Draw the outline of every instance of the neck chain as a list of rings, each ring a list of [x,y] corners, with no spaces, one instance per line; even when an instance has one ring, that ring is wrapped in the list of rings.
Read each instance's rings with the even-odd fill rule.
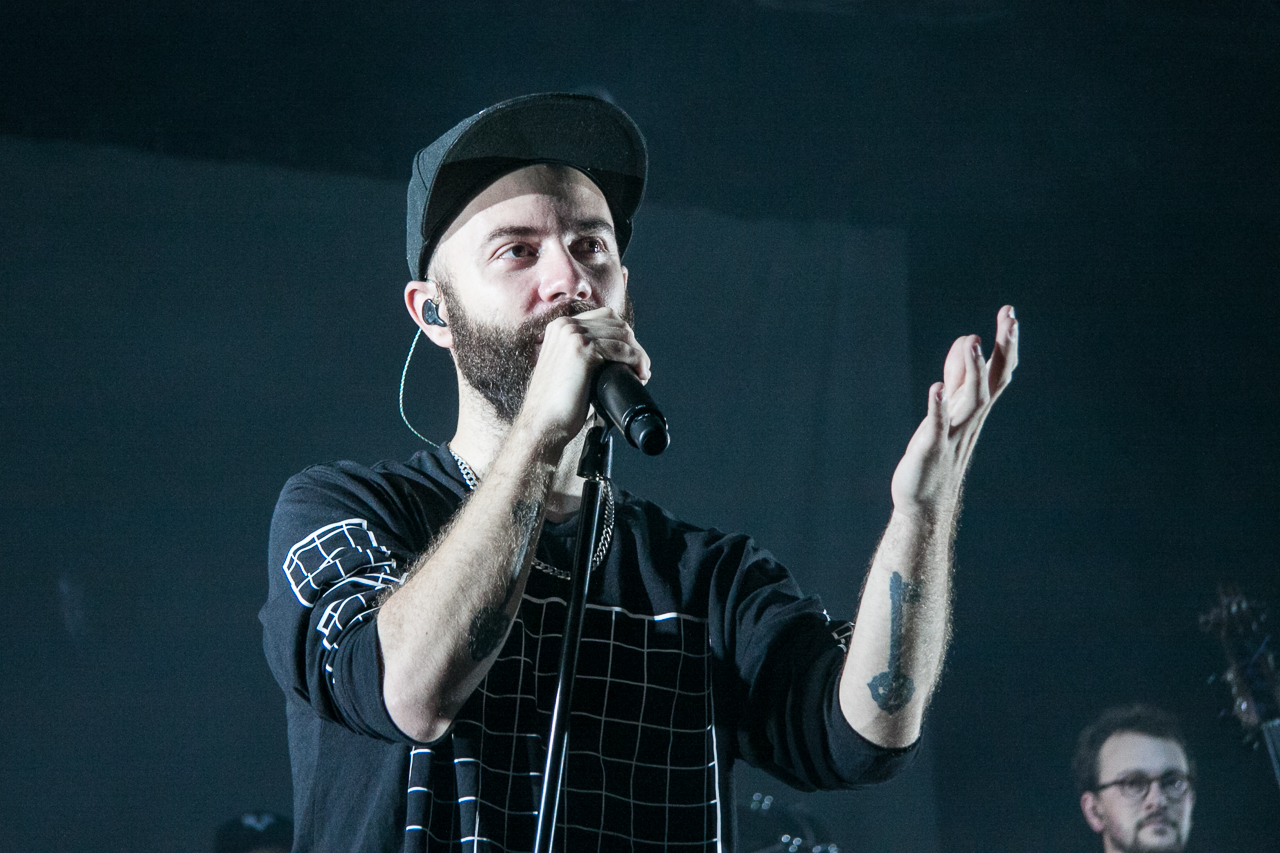
[[[610,547],[615,519],[615,503],[609,479],[600,478],[599,482],[606,496],[604,527],[596,550],[592,556],[590,571],[594,571],[602,562]],[[446,446],[462,474],[467,487],[474,492],[479,484],[479,479],[466,461],[447,444]],[[531,561],[534,567],[561,580],[571,580],[571,573],[551,565],[534,556]]]

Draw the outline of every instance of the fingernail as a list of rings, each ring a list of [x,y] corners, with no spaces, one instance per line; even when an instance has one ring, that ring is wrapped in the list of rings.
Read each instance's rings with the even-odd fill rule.
[[[972,348],[974,356],[980,360],[983,356],[982,350],[980,344],[975,343]]]
[[[1010,319],[1016,319],[1015,310],[1013,306],[1010,306],[1009,315]]]

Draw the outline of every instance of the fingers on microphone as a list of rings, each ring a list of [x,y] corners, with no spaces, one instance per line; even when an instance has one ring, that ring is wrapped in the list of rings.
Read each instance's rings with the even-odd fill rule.
[[[647,382],[651,375],[651,364],[648,354],[638,342],[631,327],[618,317],[612,309],[602,308],[576,315],[557,318],[548,324],[543,335],[543,344],[550,340],[564,338],[572,349],[590,362],[605,361],[621,362],[630,365],[641,380]]]
[[[604,361],[619,362],[629,365],[640,379],[647,382],[651,375],[649,358],[642,348],[624,341],[608,338],[596,340],[597,353]]]

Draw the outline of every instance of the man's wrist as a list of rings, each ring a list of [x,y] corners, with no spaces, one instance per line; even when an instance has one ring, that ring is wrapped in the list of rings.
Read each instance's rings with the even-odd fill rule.
[[[892,514],[891,523],[903,524],[915,529],[941,529],[954,530],[961,508],[961,503],[958,495],[955,499],[933,503],[917,503],[902,505],[895,503]]]
[[[565,447],[568,443],[538,430],[518,417],[509,431],[498,458],[498,466],[505,462],[511,464],[516,471],[540,481],[553,475],[558,466]]]

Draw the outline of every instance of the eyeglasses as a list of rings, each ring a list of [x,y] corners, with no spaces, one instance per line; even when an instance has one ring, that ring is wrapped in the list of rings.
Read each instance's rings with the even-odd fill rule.
[[[1094,788],[1095,793],[1110,787],[1116,787],[1126,799],[1136,802],[1144,800],[1153,783],[1158,783],[1161,793],[1171,801],[1178,801],[1184,798],[1191,789],[1194,782],[1194,776],[1180,771],[1169,771],[1157,777],[1138,772],[1133,773]]]

